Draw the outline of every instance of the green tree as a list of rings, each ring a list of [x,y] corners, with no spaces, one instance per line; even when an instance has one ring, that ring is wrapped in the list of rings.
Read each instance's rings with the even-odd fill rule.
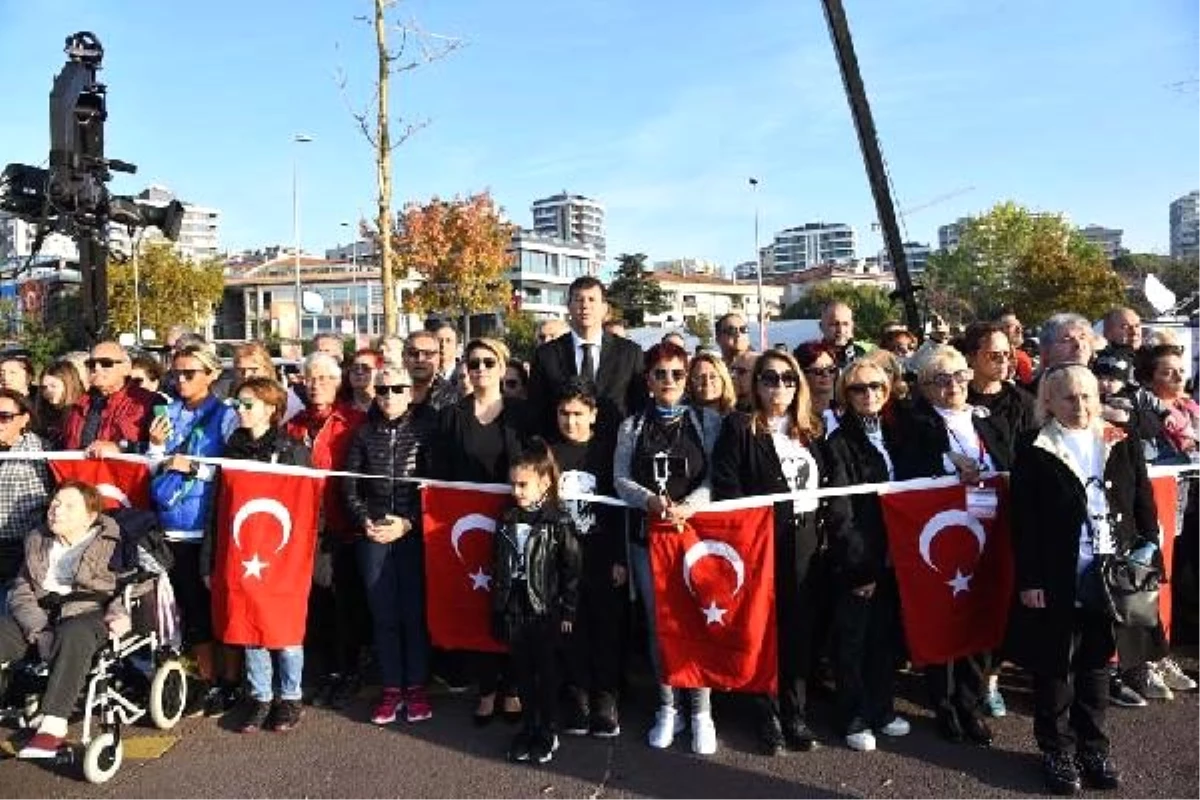
[[[1079,240],[1069,239],[1065,244],[1055,238],[1037,235],[1033,239],[1012,270],[1013,288],[1011,295],[1012,306],[1029,319],[1042,321],[1058,311],[1073,311],[1094,320],[1111,308],[1124,302],[1126,289],[1121,277],[1113,271],[1104,255],[1096,248]]]
[[[218,261],[196,263],[179,255],[169,243],[153,243],[145,247],[138,257],[137,295],[141,304],[135,304],[134,267],[132,259],[109,262],[108,279],[110,328],[117,332],[135,332],[138,310],[142,328],[154,330],[161,338],[173,324],[201,325],[210,317],[214,308],[221,299],[224,286],[223,265]]]
[[[661,314],[669,310],[671,305],[667,295],[645,264],[647,256],[642,253],[619,255],[615,278],[610,284],[607,295],[609,303],[619,311],[619,316],[631,328],[644,326],[645,316]]]
[[[688,333],[697,337],[700,341],[702,345],[707,346],[711,344],[713,339],[713,322],[706,314],[700,314],[693,317],[686,318],[685,327]]]
[[[879,287],[831,281],[815,286],[797,301],[786,308],[782,315],[782,319],[819,319],[825,306],[832,302],[842,302],[850,307],[854,315],[856,333],[860,338],[872,340],[877,338],[884,323],[895,316],[893,304],[886,291]]]
[[[508,313],[505,318],[505,324],[504,341],[513,356],[525,360],[532,358],[533,352],[536,347],[537,320],[531,312],[522,311]]]

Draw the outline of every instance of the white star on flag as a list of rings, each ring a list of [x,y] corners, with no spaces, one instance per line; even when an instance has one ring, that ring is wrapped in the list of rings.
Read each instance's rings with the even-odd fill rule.
[[[477,590],[490,591],[490,585],[492,578],[480,566],[475,572],[468,575],[472,582],[472,589]]]
[[[724,625],[723,618],[728,611],[718,607],[714,601],[710,601],[709,607],[702,609],[707,625],[717,624]]]
[[[262,578],[262,570],[269,566],[268,562],[261,561],[255,552],[250,560],[241,562],[245,571],[243,577],[244,578],[252,576],[261,580]]]
[[[960,593],[967,593],[970,589],[970,581],[973,575],[969,574],[963,574],[960,570],[956,569],[955,577],[945,583],[952,588],[953,592],[952,596],[956,596]]]

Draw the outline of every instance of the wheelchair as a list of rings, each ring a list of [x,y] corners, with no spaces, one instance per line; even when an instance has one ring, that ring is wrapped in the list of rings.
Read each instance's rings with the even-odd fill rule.
[[[86,780],[97,785],[115,776],[123,761],[123,728],[147,717],[158,730],[171,730],[183,717],[187,691],[187,677],[168,623],[165,627],[163,582],[170,583],[165,575],[140,570],[120,583],[132,622],[131,631],[120,637],[112,635],[96,656],[86,678],[82,700],[82,771]],[[38,713],[39,701],[49,674],[49,666],[35,655],[0,667],[0,718],[28,729]],[[72,763],[78,755],[70,745],[63,746],[56,763]]]

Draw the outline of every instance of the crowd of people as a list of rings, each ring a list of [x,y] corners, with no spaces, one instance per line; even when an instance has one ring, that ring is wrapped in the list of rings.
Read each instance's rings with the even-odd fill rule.
[[[923,668],[940,735],[985,746],[993,740],[989,720],[1007,714],[997,678],[1002,661],[1017,664],[1034,678],[1034,730],[1049,790],[1064,793],[1119,785],[1103,722],[1108,703],[1138,707],[1197,687],[1170,657],[1164,628],[1117,627],[1083,600],[1082,586],[1099,555],[1162,545],[1146,465],[1195,461],[1200,440],[1200,408],[1187,389],[1181,348],[1169,340],[1145,341],[1135,312],[1117,308],[1104,319],[1103,349],[1086,318],[1063,312],[1041,324],[1034,358],[1015,313],[933,333],[924,343],[901,325],[888,325],[875,343],[859,339],[850,307],[835,302],[822,313],[820,340],[755,353],[744,316],[728,313],[716,322],[716,348],[689,353],[673,335],[643,352],[611,319],[603,283],[585,276],[569,286],[569,320],[544,320],[531,361],[519,363],[500,340],[480,336],[460,347],[448,322],[348,354],[337,335],[319,334],[296,382],[281,381],[263,344],[241,344],[225,369],[210,344],[190,333],[174,341],[165,362],[106,341],[36,372],[24,355],[0,356],[0,447],[10,453],[74,449],[95,458],[120,452],[147,454],[155,464],[150,500],[175,557],[171,573],[194,671],[192,708],[212,715],[238,709],[238,731],[289,730],[301,722],[304,702],[341,709],[361,689],[364,652],[370,652],[381,688],[369,718],[377,725],[431,718],[431,677],[478,690],[473,722],[482,727],[498,717],[521,723],[507,754],[515,761],[549,762],[561,734],[617,736],[629,630],[643,630],[658,691],[648,745],[663,750],[688,731],[693,752],[707,756],[719,749],[710,688],[679,690],[666,683],[655,642],[655,591],[648,546],[654,520],[682,524],[711,501],[797,492],[775,507],[773,535],[779,691],[755,698],[758,736],[765,754],[811,750],[821,743],[809,723],[814,687],[828,676],[835,687],[834,722],[849,748],[865,752],[912,727],[894,708],[894,679],[905,655],[898,590],[878,495],[804,495],[804,490],[949,475],[975,487],[990,472],[1010,473],[1016,586],[1008,640],[1000,650]],[[33,643],[51,660],[52,689],[24,758],[56,751],[90,656],[108,631],[128,624],[120,609],[97,601],[49,625],[27,610],[47,594],[96,585],[113,535],[92,486],[53,483],[44,460],[0,460],[0,582],[9,583],[9,616],[0,621],[0,663]],[[226,646],[216,640],[212,623],[216,469],[201,457],[244,459],[353,473],[326,482],[304,641],[280,648]],[[491,575],[492,628],[507,654],[450,652],[432,648],[426,623],[421,497],[413,482],[356,477],[441,479],[511,485],[511,504],[498,521]],[[1196,569],[1195,481],[1181,483],[1175,570]],[[568,498],[580,494],[616,496],[628,509]]]

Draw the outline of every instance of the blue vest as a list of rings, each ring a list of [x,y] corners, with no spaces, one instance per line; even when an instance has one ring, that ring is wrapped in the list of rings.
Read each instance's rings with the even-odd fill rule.
[[[157,473],[151,483],[151,498],[163,529],[167,531],[201,531],[207,527],[216,486],[213,480],[206,481],[176,472],[164,472]],[[165,443],[166,454],[208,457],[220,457],[224,449],[223,433],[227,426],[226,420],[237,412],[211,394],[194,412],[187,409],[182,401],[174,400],[168,405],[166,415],[171,424],[171,434]]]

